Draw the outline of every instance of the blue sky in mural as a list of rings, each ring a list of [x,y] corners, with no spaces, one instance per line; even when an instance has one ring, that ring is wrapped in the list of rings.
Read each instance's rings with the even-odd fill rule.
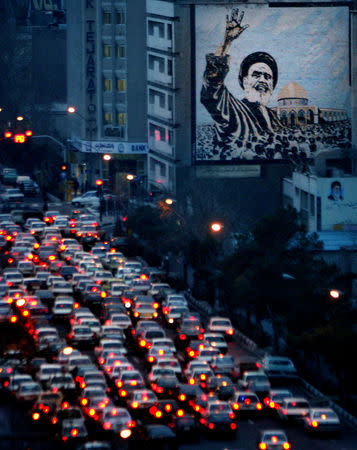
[[[243,98],[243,92],[237,82],[240,64],[243,58],[249,54],[258,51],[268,52],[276,59],[279,70],[279,80],[269,105],[276,106],[278,94],[282,87],[294,80],[306,90],[310,104],[321,107],[346,109],[350,117],[350,88],[349,84],[348,31],[349,15],[347,7],[299,8],[271,8],[267,6],[241,5],[236,5],[246,13],[241,25],[249,24],[249,26],[233,44],[229,52],[231,56],[230,71],[226,78],[226,86],[238,98]],[[196,6],[196,64],[198,123],[211,122],[210,117],[199,102],[200,91],[205,64],[205,54],[214,52],[223,39],[225,27],[225,16],[231,12],[231,7],[213,6]]]

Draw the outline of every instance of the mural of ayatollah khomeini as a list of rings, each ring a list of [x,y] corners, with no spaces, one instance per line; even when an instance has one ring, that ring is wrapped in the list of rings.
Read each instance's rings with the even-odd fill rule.
[[[241,22],[244,16],[244,11],[239,15],[239,9],[233,9],[231,16],[226,18],[226,28],[223,43],[217,50],[215,54],[206,55],[207,66],[205,71],[201,93],[201,101],[215,122],[216,140],[217,145],[234,147],[237,140],[245,142],[252,135],[260,136],[268,132],[273,133],[278,128],[282,127],[275,113],[267,106],[278,79],[278,70],[276,62],[270,54],[263,52],[256,52],[249,55],[242,61],[238,79],[240,85],[244,91],[245,97],[240,101],[230,93],[224,84],[224,80],[229,70],[230,56],[227,54],[232,43],[249,25],[241,26]]]

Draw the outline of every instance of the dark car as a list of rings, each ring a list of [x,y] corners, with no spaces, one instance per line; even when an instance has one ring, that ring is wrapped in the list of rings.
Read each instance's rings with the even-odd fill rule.
[[[156,424],[154,425],[146,425],[138,426],[136,431],[136,435],[137,441],[132,443],[132,448],[141,449],[144,443],[147,442],[149,447],[158,450],[177,450],[178,448],[177,436],[168,426]]]
[[[72,279],[73,275],[74,274],[79,272],[75,266],[62,266],[59,272],[62,277],[67,281]]]

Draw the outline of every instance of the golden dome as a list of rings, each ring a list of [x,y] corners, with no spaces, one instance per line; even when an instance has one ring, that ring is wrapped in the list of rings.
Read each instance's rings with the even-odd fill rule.
[[[308,99],[306,91],[302,86],[295,82],[290,82],[282,88],[278,96],[278,100],[286,99],[287,98],[291,98]]]

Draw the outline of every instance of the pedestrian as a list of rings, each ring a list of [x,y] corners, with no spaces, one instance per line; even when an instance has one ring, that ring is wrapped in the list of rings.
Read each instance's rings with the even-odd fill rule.
[[[79,183],[77,179],[78,178],[73,178],[73,185],[74,191],[74,195],[77,196],[79,187]]]

